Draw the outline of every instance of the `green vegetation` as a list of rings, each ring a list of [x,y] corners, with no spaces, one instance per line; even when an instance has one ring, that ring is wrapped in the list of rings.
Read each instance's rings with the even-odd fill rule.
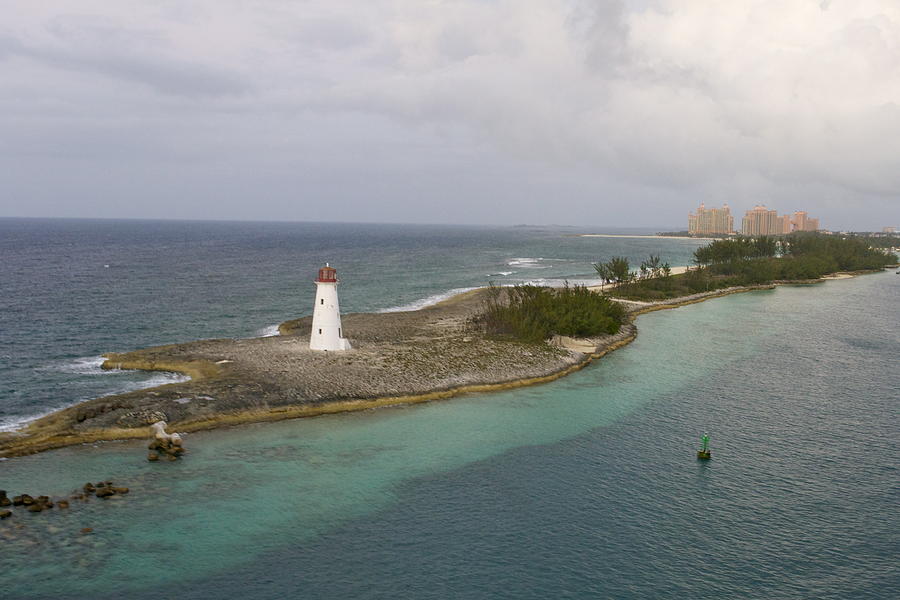
[[[853,232],[855,233],[839,234],[843,237],[853,238],[865,241],[866,244],[874,248],[893,248],[900,247],[900,233],[883,233]]]
[[[527,285],[520,285],[510,288],[491,287],[488,292],[483,313],[474,322],[491,335],[509,336],[525,342],[541,342],[557,334],[575,337],[588,337],[617,333],[625,315],[622,305],[588,290],[583,286],[566,287],[557,289]]]
[[[875,270],[896,262],[896,256],[871,248],[864,237],[841,237],[805,232],[791,234],[778,240],[768,237],[718,240],[696,250],[694,254],[697,267],[684,274],[671,276],[663,269],[656,270],[644,267],[653,263],[654,257],[642,264],[641,272],[624,278],[606,278],[619,284],[611,294],[623,298],[649,301],[676,297],[734,286],[766,284],[777,281],[813,280],[838,271],[852,271]],[[602,277],[609,272],[609,263],[600,263],[594,267]]]

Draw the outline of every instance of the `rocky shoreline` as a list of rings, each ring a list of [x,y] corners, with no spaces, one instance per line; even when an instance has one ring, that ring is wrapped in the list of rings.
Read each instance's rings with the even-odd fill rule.
[[[633,320],[639,314],[679,306],[734,293],[775,287],[755,286],[721,290],[651,303],[621,301],[628,307],[629,317],[617,334],[590,339],[556,338],[540,345],[488,338],[470,327],[470,319],[481,311],[484,289],[467,292],[420,310],[407,312],[347,314],[342,319],[353,345],[349,352],[316,352],[308,349],[310,317],[281,323],[278,336],[248,339],[212,339],[108,354],[102,368],[172,371],[190,375],[192,380],[94,399],[43,417],[19,432],[0,434],[0,457],[13,457],[79,443],[149,437],[150,424],[166,420],[173,431],[188,432],[235,424],[286,419],[428,401],[468,393],[510,388],[550,381],[580,369],[593,360],[629,343],[638,335]]]

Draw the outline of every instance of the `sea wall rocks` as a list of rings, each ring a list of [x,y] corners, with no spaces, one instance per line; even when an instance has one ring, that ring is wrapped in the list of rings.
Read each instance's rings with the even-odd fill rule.
[[[12,507],[30,513],[39,513],[53,509],[65,510],[70,508],[70,501],[76,501],[87,502],[93,496],[101,499],[124,495],[130,492],[128,487],[115,485],[111,480],[95,483],[87,483],[79,490],[72,491],[70,497],[53,499],[50,495],[39,495],[35,496],[25,493],[17,495],[10,499],[6,490],[0,490],[0,507]],[[0,514],[0,519],[8,519],[15,514],[11,509],[1,509]]]

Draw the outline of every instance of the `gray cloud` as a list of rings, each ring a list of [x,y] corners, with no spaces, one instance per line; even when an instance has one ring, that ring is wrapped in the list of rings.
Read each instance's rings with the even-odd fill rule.
[[[715,6],[671,0],[614,2],[511,0],[423,3],[413,0],[373,0],[367,3],[198,1],[190,4],[84,1],[74,16],[65,2],[28,3],[21,0],[0,29],[0,163],[9,173],[8,198],[25,198],[42,214],[71,214],[61,197],[86,202],[106,215],[122,196],[157,197],[154,208],[190,217],[225,211],[223,216],[338,220],[514,222],[543,220],[547,203],[571,214],[578,223],[679,225],[696,202],[728,202],[738,209],[762,201],[784,210],[818,210],[827,226],[856,228],[899,223],[900,159],[900,7],[890,0],[824,4],[803,0],[775,3],[737,0]],[[49,169],[59,181],[37,185],[30,178]],[[21,214],[23,209],[11,201],[0,213]]]

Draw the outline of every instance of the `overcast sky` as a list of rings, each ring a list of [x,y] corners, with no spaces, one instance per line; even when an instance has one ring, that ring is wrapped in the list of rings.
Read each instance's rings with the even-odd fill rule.
[[[653,1],[451,0],[244,0],[3,0],[0,24],[0,216],[122,217],[438,223],[557,224],[686,228],[686,213],[700,202],[731,205],[737,219],[757,202],[784,212],[806,209],[828,228],[874,229],[900,222],[900,2],[893,0]]]

